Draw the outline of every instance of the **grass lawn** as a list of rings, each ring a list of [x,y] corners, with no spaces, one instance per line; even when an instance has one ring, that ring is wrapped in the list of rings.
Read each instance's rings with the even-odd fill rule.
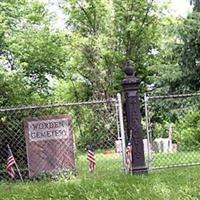
[[[185,152],[167,153],[154,153],[152,158],[153,158],[151,162],[150,161],[150,166],[154,168],[159,167],[173,166],[176,165],[187,164],[200,163],[200,151],[185,151]]]
[[[200,164],[200,151],[184,151],[186,152],[166,153],[153,153],[152,155],[152,159],[150,163],[150,168],[161,168],[177,166],[185,165]],[[113,174],[118,174],[120,170],[121,172],[123,171],[122,158],[120,154],[114,153],[113,149],[112,154],[108,155],[104,155],[103,153],[99,152],[95,154],[95,156],[97,163],[97,171],[96,175],[100,176],[100,177],[104,175],[109,171]],[[89,173],[88,170],[88,165],[86,157],[86,154],[81,154],[78,156],[77,163],[77,167],[79,176],[83,177],[87,177]],[[146,161],[147,159],[147,154],[146,156]]]
[[[101,178],[92,174],[88,177],[86,179],[82,178],[81,179],[77,178],[67,181],[66,180],[54,181],[27,182],[23,183],[19,182],[15,183],[10,183],[4,182],[0,183],[0,200],[33,200],[31,199],[39,200],[96,200],[120,200],[133,199],[137,200],[141,199],[158,200],[156,199],[177,200],[200,200],[200,166],[195,167],[168,169],[149,172],[149,176],[141,175],[115,175],[111,174]]]
[[[98,177],[107,176],[107,174],[112,174],[112,176],[117,175],[120,173],[123,173],[123,167],[122,158],[120,154],[114,153],[114,149],[111,154],[106,155],[100,152],[96,153],[95,152],[96,166],[96,172],[94,176],[97,178]],[[76,165],[78,174],[78,176],[82,178],[87,178],[89,175],[90,177],[90,172],[88,170],[88,163],[86,154],[82,154],[78,156],[78,157]]]

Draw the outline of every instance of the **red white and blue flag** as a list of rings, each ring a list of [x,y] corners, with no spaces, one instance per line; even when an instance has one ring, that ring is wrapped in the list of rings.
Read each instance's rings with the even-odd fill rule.
[[[7,147],[7,158],[6,169],[9,175],[13,178],[14,178],[16,174],[14,168],[14,166],[16,163],[11,150],[8,144]]]
[[[127,170],[130,170],[132,167],[132,146],[131,142],[128,142],[128,144],[126,150],[126,164]]]
[[[89,171],[92,172],[96,169],[96,161],[94,155],[94,150],[91,144],[90,146],[89,144],[87,154],[87,159],[89,163]]]

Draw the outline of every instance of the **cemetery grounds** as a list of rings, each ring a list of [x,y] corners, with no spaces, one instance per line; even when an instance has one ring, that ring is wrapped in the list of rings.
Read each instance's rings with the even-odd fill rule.
[[[0,183],[0,200],[27,200],[31,199],[42,200],[52,199],[59,200],[70,200],[74,199],[87,200],[99,199],[106,200],[117,199],[115,200],[128,199],[178,199],[183,200],[187,199],[196,200],[200,199],[200,172],[199,174],[200,168],[199,166],[168,169],[149,171],[148,175],[132,175],[130,174],[126,175],[119,171],[119,167],[115,166],[116,161],[116,157],[114,153],[110,155],[104,155],[100,153],[97,153],[97,161],[100,156],[102,162],[97,162],[97,170],[93,173],[89,173],[87,167],[86,155],[81,155],[79,161],[78,166],[82,167],[77,169],[79,172],[77,176],[65,177],[60,177],[56,180],[43,179],[39,181],[10,181],[12,182],[4,181]],[[101,169],[109,169],[111,170],[104,171]],[[175,155],[173,158],[176,159]]]
[[[38,115],[42,115],[62,114],[66,112],[66,108],[70,108],[68,112],[70,112],[74,115],[73,119],[78,119],[82,126],[82,130],[94,130],[93,123],[90,119],[95,119],[98,123],[95,132],[107,134],[109,130],[110,137],[100,144],[100,148],[95,150],[96,166],[96,170],[93,174],[88,171],[88,166],[86,152],[77,150],[76,157],[76,173],[55,177],[55,179],[50,179],[46,177],[39,180],[28,180],[27,178],[24,182],[18,181],[6,181],[4,178],[0,183],[0,199],[5,200],[22,200],[35,199],[39,200],[52,199],[60,200],[69,199],[84,199],[88,200],[99,199],[120,199],[182,199],[200,199],[200,169],[199,165],[200,157],[200,152],[198,148],[190,149],[179,149],[175,152],[171,153],[155,152],[153,150],[151,156],[146,152],[146,164],[150,170],[148,175],[143,175],[137,176],[129,174],[124,174],[124,168],[121,155],[113,148],[115,142],[118,138],[116,133],[118,123],[116,117],[118,115],[115,111],[116,105],[105,102],[94,102],[88,109],[88,104],[79,105],[79,111],[77,116],[77,110],[73,108],[72,111],[68,104],[54,107],[30,107],[20,110],[14,110],[14,114],[5,109],[2,113],[8,116],[7,119],[11,119],[7,124],[12,124],[15,118],[15,124],[12,126],[13,130],[9,129],[8,133],[10,134],[16,130],[20,130],[19,133],[23,133],[21,125],[21,120],[25,117],[29,115],[29,111]],[[157,134],[149,134],[154,137],[148,139],[152,142],[155,136],[159,136],[160,132],[159,126],[155,126],[151,131]],[[19,156],[23,158],[24,148],[21,144],[24,144],[21,139],[23,135],[19,135],[18,141],[21,148]],[[158,107],[158,103],[153,104],[149,112],[150,118],[159,111],[153,111]],[[175,104],[164,104],[164,106],[168,105],[176,107],[175,109],[167,108],[173,113],[181,105],[183,101],[181,103]],[[163,101],[160,102],[159,108],[163,106]],[[14,138],[8,138],[10,144]],[[84,113],[87,113],[87,118],[84,118]],[[161,124],[163,129],[166,124]],[[105,148],[110,151],[105,153]],[[106,112],[107,118],[103,118]],[[171,119],[175,116],[170,114]],[[16,119],[20,122],[16,124]],[[98,139],[102,139],[100,134]],[[161,135],[163,138],[167,135]],[[89,139],[84,136],[83,139]],[[162,169],[164,168],[172,168],[170,169]],[[182,141],[187,143],[187,140]],[[75,128],[79,127],[74,125]],[[106,124],[106,126],[101,125]],[[23,159],[21,163],[23,164]]]

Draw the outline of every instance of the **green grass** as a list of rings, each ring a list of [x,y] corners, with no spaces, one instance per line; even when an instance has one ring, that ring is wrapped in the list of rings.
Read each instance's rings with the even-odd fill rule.
[[[116,174],[123,173],[123,169],[122,158],[120,154],[114,153],[114,151],[112,151],[112,154],[108,155],[102,154],[104,153],[99,152],[95,154],[96,164],[97,162],[96,167],[95,176],[101,177],[106,176],[112,174],[112,175]],[[82,154],[78,156],[77,163],[77,168],[78,176],[82,178],[85,178],[91,175],[88,169],[88,163],[86,154]]]
[[[63,180],[54,182],[52,181],[30,182],[20,183],[22,182],[12,183],[0,183],[0,200],[33,200],[31,199],[39,200],[88,200],[130,200],[134,199],[139,200],[139,199],[154,200],[160,199],[169,200],[196,200],[200,199],[200,167],[196,166],[197,167],[180,168],[155,171],[149,173],[149,175],[134,176],[128,175],[121,175],[113,176],[112,174],[103,178],[95,177],[95,174],[91,174],[89,178],[85,179],[76,178],[72,180],[68,181]]]
[[[153,167],[162,167],[178,165],[185,164],[200,163],[200,151],[185,151],[185,152],[167,153],[154,153],[152,157],[153,158],[151,162],[150,161],[150,166]]]
[[[153,158],[151,162],[150,163],[150,168],[157,168],[171,167],[179,165],[179,166],[184,165],[188,165],[197,163],[200,164],[200,151],[185,151],[187,152],[166,153],[154,153],[152,157]],[[112,154],[108,155],[104,155],[103,153],[99,152],[95,154],[96,159],[97,163],[96,176],[102,176],[107,175],[107,173],[117,174],[121,172],[122,173],[123,172],[122,159],[120,155],[116,153],[115,154],[113,149]],[[80,154],[78,157],[77,161],[77,165],[78,173],[80,177],[86,177],[90,174],[88,171],[88,167],[87,163],[86,154]],[[146,158],[147,160],[147,155]]]
[[[70,181],[63,178],[58,181],[51,181],[45,180],[37,182],[32,181],[23,183],[19,182],[0,182],[0,200],[54,200],[114,200],[144,199],[149,200],[166,199],[173,200],[189,200],[191,199],[196,200],[200,199],[200,166],[183,168],[178,168],[153,171],[149,172],[148,176],[123,175],[121,158],[119,154],[113,153],[106,155],[100,152],[96,153],[95,155],[97,163],[97,168],[95,173],[89,173],[87,164],[86,154],[79,154],[77,161],[77,176],[72,178]],[[172,154],[155,154],[153,158],[152,166],[164,166],[173,165],[179,163],[183,160],[183,163],[190,163],[200,161],[200,152],[179,152]]]

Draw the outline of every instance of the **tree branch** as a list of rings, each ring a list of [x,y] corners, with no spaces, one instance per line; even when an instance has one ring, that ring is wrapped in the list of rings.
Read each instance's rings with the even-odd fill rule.
[[[78,1],[77,3],[78,5],[81,10],[82,10],[86,17],[94,33],[96,33],[95,27],[94,26],[88,13],[79,3]]]

